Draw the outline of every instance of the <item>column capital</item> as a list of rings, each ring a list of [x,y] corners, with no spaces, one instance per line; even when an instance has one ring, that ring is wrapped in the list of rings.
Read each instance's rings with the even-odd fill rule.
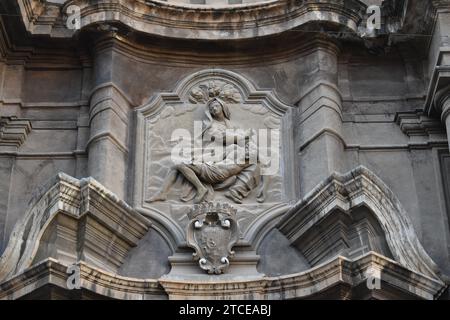
[[[450,116],[450,85],[449,85],[445,87],[436,92],[434,99],[434,107],[436,111],[440,114],[442,121],[445,121],[448,116],[449,114]]]

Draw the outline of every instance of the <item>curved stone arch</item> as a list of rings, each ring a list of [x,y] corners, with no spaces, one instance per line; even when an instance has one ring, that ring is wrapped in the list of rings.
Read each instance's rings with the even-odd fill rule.
[[[59,36],[72,37],[78,30],[58,28],[56,21],[65,19],[71,11],[70,6],[77,6],[80,10],[80,26],[82,30],[97,24],[112,23],[121,23],[129,28],[140,32],[164,37],[192,39],[217,40],[245,39],[272,35],[303,26],[311,22],[316,22],[324,24],[337,24],[351,34],[358,35],[358,25],[364,16],[367,5],[357,0],[352,0],[340,2],[332,1],[311,2],[286,0],[276,1],[261,1],[236,5],[213,6],[207,5],[176,4],[160,1],[127,0],[105,4],[92,1],[74,0],[62,1],[58,4],[43,4],[36,0],[20,0],[22,15],[28,30],[33,34],[51,34],[59,32]],[[259,21],[258,17],[264,17],[263,22]],[[47,28],[42,28],[42,20]],[[48,19],[38,19],[43,16]]]
[[[396,196],[384,182],[368,169],[362,165],[345,174],[333,174],[315,188],[289,210],[276,227],[293,243],[307,230],[338,209],[348,213],[354,208],[364,206],[370,210],[378,221],[383,231],[390,250],[395,260],[403,266],[409,269],[437,279],[444,277],[438,267],[425,251],[416,234],[407,213]]]
[[[152,212],[148,210],[137,209],[137,211],[147,218],[151,219],[152,223],[152,227],[156,230],[167,243],[173,252],[176,252],[179,246],[185,244],[185,235],[183,229],[171,218],[161,212]]]
[[[277,116],[284,119],[285,123],[292,120],[286,115],[291,112],[293,107],[281,101],[279,97],[271,90],[259,89],[251,81],[237,73],[223,69],[206,69],[194,73],[186,77],[177,83],[174,90],[167,92],[160,92],[153,96],[145,103],[136,109],[137,122],[136,131],[135,184],[135,189],[133,201],[133,207],[137,208],[138,212],[158,222],[162,231],[168,232],[164,237],[171,242],[171,246],[174,248],[185,245],[185,232],[176,221],[167,215],[160,211],[143,206],[144,200],[144,184],[142,176],[139,173],[145,172],[144,159],[146,155],[145,142],[145,137],[146,119],[160,117],[165,107],[179,105],[189,101],[189,93],[192,88],[199,84],[209,81],[222,81],[231,85],[238,90],[241,97],[241,105],[252,105],[259,104]],[[285,203],[282,210],[277,209],[274,213],[267,211],[262,217],[257,219],[256,225],[251,227],[239,244],[246,246],[260,236],[260,229],[267,227],[266,221],[271,221],[280,217],[281,212],[286,212],[287,208]],[[286,150],[288,155],[292,150]]]
[[[282,218],[289,210],[291,206],[287,204],[280,204],[275,207],[271,208],[254,220],[253,224],[246,231],[243,236],[243,238],[239,243],[251,246],[255,251],[257,251],[262,241],[269,232],[276,227],[279,222]]]
[[[92,260],[88,262],[107,271],[113,271],[120,266],[131,247],[136,246],[138,242],[147,232],[152,223],[92,178],[78,180],[63,173],[59,173],[56,177],[50,180],[39,189],[30,201],[30,205],[24,216],[16,223],[9,242],[0,260],[0,280],[4,280],[29,268],[35,261],[38,251],[46,244],[41,241],[48,230],[57,238],[51,243],[57,250],[50,250],[46,254],[50,258],[54,258],[67,265],[75,263],[79,260]],[[102,256],[115,255],[103,261],[89,258],[98,255]],[[49,227],[54,223],[56,230],[64,230],[61,236],[54,230]]]
[[[76,189],[79,185],[78,180],[74,179],[67,184],[63,183],[55,184],[48,189],[43,191],[39,190],[34,194],[31,201],[32,205],[22,218],[16,223],[7,246],[3,254],[0,258],[0,279],[4,279],[23,270],[30,265],[38,248],[39,242],[47,227],[55,217],[59,209],[57,204],[51,203],[51,199],[55,199],[56,195],[65,187],[68,192],[76,198],[80,198],[79,190]],[[76,215],[77,208],[68,205],[64,207],[66,214]],[[59,174],[58,179],[70,179],[70,177],[63,174]],[[69,191],[73,183],[74,187]]]
[[[283,115],[292,107],[285,103],[271,90],[262,90],[257,88],[251,81],[237,73],[223,69],[206,69],[194,73],[186,77],[177,83],[174,90],[167,92],[161,92],[153,96],[145,103],[141,106],[137,108],[138,113],[141,113],[146,116],[151,116],[160,113],[165,104],[174,104],[181,103],[187,99],[188,93],[195,85],[202,82],[216,79],[228,82],[236,87],[240,92],[244,104],[258,102],[263,103],[270,110],[278,115]]]

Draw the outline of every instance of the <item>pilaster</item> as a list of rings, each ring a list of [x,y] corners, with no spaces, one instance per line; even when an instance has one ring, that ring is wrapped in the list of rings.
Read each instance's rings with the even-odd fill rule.
[[[338,67],[338,47],[330,42],[325,43],[319,40],[315,44],[315,49],[305,60],[310,66],[311,71],[310,78],[300,90],[304,93],[298,104],[298,108],[294,123],[295,148],[298,153],[300,188],[301,197],[308,192],[323,179],[335,171],[340,172],[344,165],[344,141],[342,135],[342,98],[339,90],[337,73]]]

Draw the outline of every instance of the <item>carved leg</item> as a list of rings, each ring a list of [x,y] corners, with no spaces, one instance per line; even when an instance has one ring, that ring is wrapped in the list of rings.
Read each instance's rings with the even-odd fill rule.
[[[190,168],[186,166],[180,165],[182,166],[177,166],[178,170],[182,173],[187,180],[193,184],[197,191],[197,195],[194,199],[194,203],[198,203],[202,202],[206,195],[208,191],[208,190],[201,182],[198,178],[194,171]]]
[[[270,176],[261,176],[262,180],[259,187],[257,197],[257,202],[261,203],[265,201],[267,192],[267,189],[270,182],[271,178]]]
[[[178,173],[177,169],[171,169],[165,180],[164,184],[161,190],[154,195],[154,196],[150,198],[149,202],[161,201],[165,201],[167,199],[167,195],[171,187],[175,182],[177,178]]]

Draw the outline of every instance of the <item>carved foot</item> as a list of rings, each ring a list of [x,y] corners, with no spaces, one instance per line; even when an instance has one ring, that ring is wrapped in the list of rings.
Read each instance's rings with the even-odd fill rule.
[[[256,199],[258,203],[262,203],[265,202],[265,195],[263,191],[262,191],[257,195],[257,199]]]
[[[233,191],[229,191],[225,193],[225,197],[229,198],[230,199],[236,203],[238,204],[242,204],[242,198],[241,198],[237,195],[232,192]]]
[[[201,203],[204,199],[208,191],[208,189],[204,187],[201,189],[197,190],[197,194],[193,201],[195,203]]]
[[[167,199],[167,195],[163,193],[160,193],[160,192],[156,194],[148,200],[148,202],[165,201]]]

